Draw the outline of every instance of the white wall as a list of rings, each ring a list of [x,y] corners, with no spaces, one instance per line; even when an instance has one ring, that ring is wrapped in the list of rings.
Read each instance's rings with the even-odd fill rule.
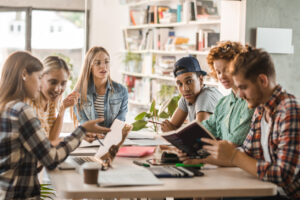
[[[300,14],[299,10],[300,6],[300,0],[247,0],[247,4],[246,6],[247,10],[246,23],[246,42],[255,45],[255,31],[257,27],[278,28],[288,28],[293,30],[293,34],[292,43],[294,46],[294,54],[271,54],[274,62],[277,76],[277,82],[284,86],[282,87],[299,98],[300,96],[300,87],[299,89],[300,81],[300,23]]]
[[[129,21],[128,11],[128,7],[119,3],[119,0],[89,0],[90,13],[89,46],[90,48],[94,46],[102,46],[107,49],[110,54],[111,58],[111,75],[112,79],[118,82],[121,82],[122,75],[121,77],[122,64],[121,51],[124,47],[122,31],[122,27],[128,25]]]

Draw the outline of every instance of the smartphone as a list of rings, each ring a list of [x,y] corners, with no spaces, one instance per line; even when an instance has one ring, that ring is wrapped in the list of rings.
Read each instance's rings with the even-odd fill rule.
[[[162,159],[158,159],[152,158],[154,159],[149,159],[145,161],[152,165],[163,165],[166,163],[162,163],[161,160]]]

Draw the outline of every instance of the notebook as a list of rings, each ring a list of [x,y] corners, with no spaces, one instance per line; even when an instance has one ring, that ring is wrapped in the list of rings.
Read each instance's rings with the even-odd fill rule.
[[[120,148],[117,154],[117,156],[122,157],[142,157],[150,155],[154,153],[156,147],[152,147],[134,146],[125,146]]]
[[[101,168],[103,163],[103,162],[100,158],[105,154],[107,153],[109,149],[112,145],[116,145],[121,142],[122,138],[122,130],[125,125],[125,122],[115,119],[111,127],[111,131],[107,133],[106,137],[103,141],[104,146],[100,146],[96,154],[92,156],[71,156],[64,162],[59,165],[58,168],[62,170],[73,169],[75,168],[79,173],[83,173],[82,172],[81,166],[86,162],[95,162],[99,164],[99,168]]]

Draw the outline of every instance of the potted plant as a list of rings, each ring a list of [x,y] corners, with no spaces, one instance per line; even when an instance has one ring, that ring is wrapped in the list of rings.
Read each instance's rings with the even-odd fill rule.
[[[142,58],[140,54],[133,53],[129,51],[129,52],[126,53],[124,58],[123,61],[126,67],[126,70],[130,72],[137,72],[139,73],[141,71],[139,67],[142,60]]]
[[[169,118],[172,116],[178,105],[178,102],[180,98],[180,96],[174,96],[162,105],[160,110],[157,109],[155,100],[152,101],[149,111],[140,113],[135,117],[136,122],[132,123],[133,127],[132,131],[137,131],[144,128],[150,128],[154,130],[156,132],[158,132],[158,126],[159,120],[160,118],[165,119]],[[148,122],[151,122],[152,126],[147,126]],[[167,111],[164,110],[167,108]]]

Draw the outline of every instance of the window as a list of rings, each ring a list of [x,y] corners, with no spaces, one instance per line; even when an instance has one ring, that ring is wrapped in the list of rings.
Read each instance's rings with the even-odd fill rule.
[[[84,11],[47,10],[27,8],[13,8],[0,8],[0,74],[3,63],[9,54],[18,50],[27,50],[32,52],[32,54],[42,60],[46,57],[52,55],[57,55],[65,59],[72,71],[72,79],[74,80],[69,81],[66,91],[66,94],[71,92],[71,85],[75,83],[75,77],[77,77],[81,67],[84,55],[86,36],[84,22],[85,15]],[[70,121],[69,114],[65,113],[65,121]]]
[[[25,50],[25,44],[26,38],[25,32],[26,11],[0,10],[0,36],[1,34],[0,41],[0,73],[2,68],[3,63],[9,54],[15,51],[20,50]],[[22,27],[24,27],[23,29],[22,31]]]

